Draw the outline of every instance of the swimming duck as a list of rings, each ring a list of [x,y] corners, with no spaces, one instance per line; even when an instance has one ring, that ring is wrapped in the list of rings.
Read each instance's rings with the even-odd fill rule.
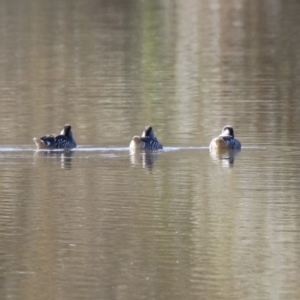
[[[134,136],[131,141],[129,146],[130,150],[140,150],[144,149],[155,150],[163,149],[163,145],[158,141],[151,126],[146,126],[144,132],[143,130],[142,136]]]
[[[73,135],[71,129],[71,125],[67,124],[66,124],[62,130],[59,135],[51,134],[53,135],[47,135],[40,138],[33,138],[33,139],[36,144],[37,148],[42,149],[71,149],[76,147],[77,146],[76,142],[73,137]]]
[[[211,152],[212,151],[232,150],[240,150],[241,148],[241,144],[234,136],[234,131],[232,127],[233,126],[227,125],[223,127],[222,132],[220,135],[212,140],[209,147]]]

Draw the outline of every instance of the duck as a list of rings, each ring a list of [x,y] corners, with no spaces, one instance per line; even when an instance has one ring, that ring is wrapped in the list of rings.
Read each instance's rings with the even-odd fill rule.
[[[223,127],[222,132],[220,135],[212,140],[209,147],[211,152],[214,151],[235,150],[239,150],[241,149],[241,145],[240,141],[235,138],[233,127],[229,125],[227,125]]]
[[[34,141],[38,149],[69,149],[76,148],[77,146],[76,141],[74,140],[70,124],[65,124],[64,127],[61,132],[57,135],[53,134],[49,135],[46,135],[40,138],[33,138]]]
[[[129,146],[130,150],[143,150],[141,149],[156,150],[163,149],[163,145],[158,141],[154,133],[152,126],[146,126],[141,136],[134,136],[131,141]]]

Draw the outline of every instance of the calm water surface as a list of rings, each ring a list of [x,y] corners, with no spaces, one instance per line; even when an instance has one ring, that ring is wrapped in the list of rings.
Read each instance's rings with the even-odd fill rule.
[[[299,181],[300,129],[299,86],[300,62],[300,5],[297,0],[285,1],[199,1],[195,0],[157,1],[139,0],[123,1],[49,1],[3,1],[0,5],[0,104],[0,299],[9,299],[270,299],[300,299],[300,188]],[[69,152],[36,152],[31,138],[49,133],[59,132],[65,123],[71,123],[79,148]],[[234,158],[211,156],[208,149],[209,142],[227,124],[233,125],[244,149]],[[165,146],[164,150],[154,153],[129,153],[128,148],[131,137],[140,133],[147,124],[152,125],[158,138]]]

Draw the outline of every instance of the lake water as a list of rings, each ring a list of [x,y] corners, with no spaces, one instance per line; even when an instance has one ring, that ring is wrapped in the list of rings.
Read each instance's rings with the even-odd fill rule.
[[[123,300],[158,299],[300,299],[300,186],[299,181],[300,157],[300,84],[300,2],[296,0],[284,1],[256,0],[252,1],[144,0],[3,1],[0,5],[0,104],[0,299],[119,299]],[[71,123],[78,148],[69,152],[36,152],[32,138],[60,131],[65,123]],[[242,151],[233,158],[213,156],[209,153],[208,146],[211,139],[220,134],[222,127],[230,123],[243,146]],[[132,154],[127,149],[132,136],[141,134],[145,125],[152,125],[158,138],[164,144],[164,151]]]

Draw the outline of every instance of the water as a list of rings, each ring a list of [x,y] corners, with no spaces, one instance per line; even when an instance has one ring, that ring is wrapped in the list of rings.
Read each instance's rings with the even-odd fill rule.
[[[300,299],[300,266],[299,139],[300,116],[299,111],[299,21],[300,5],[296,0],[286,1],[170,1],[18,1],[5,1],[0,4],[0,67],[0,293],[2,299]],[[70,123],[79,147],[73,151],[36,152],[32,138],[60,131],[65,123]],[[210,154],[208,148],[210,140],[219,134],[226,123],[232,125],[244,149],[234,157],[217,157]],[[130,154],[128,147],[132,136],[141,134],[145,125],[152,125],[158,138],[164,145],[164,150],[153,153]]]

